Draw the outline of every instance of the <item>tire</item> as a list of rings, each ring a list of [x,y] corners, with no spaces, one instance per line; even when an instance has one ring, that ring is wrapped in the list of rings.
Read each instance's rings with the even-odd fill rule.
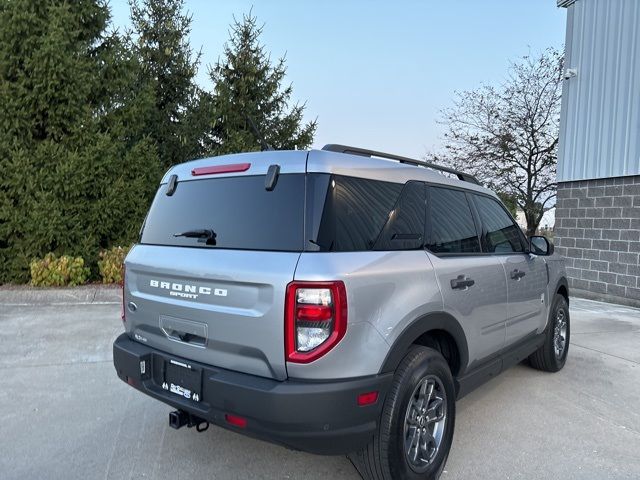
[[[556,294],[554,297],[547,327],[545,331],[545,342],[540,348],[529,357],[529,362],[532,367],[539,370],[549,372],[556,372],[560,370],[564,367],[567,357],[569,349],[570,333],[570,322],[569,309],[567,301],[562,295]],[[564,338],[564,342],[556,336]]]
[[[406,355],[396,370],[392,384],[384,403],[378,429],[369,445],[363,450],[348,456],[364,480],[395,480],[408,479],[435,480],[439,478],[445,466],[453,438],[455,419],[455,391],[452,376],[447,362],[437,350],[415,345]],[[417,444],[427,448],[412,448],[411,453],[416,459],[413,465],[406,452],[408,441],[412,447],[417,437]],[[424,406],[424,398],[429,398],[425,414],[417,415],[417,408]]]

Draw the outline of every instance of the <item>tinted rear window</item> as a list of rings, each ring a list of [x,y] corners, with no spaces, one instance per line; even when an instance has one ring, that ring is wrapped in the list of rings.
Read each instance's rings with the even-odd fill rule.
[[[146,220],[140,243],[148,244],[191,247],[288,251],[302,251],[304,247],[303,233],[305,182],[305,174],[285,174],[280,176],[273,191],[265,191],[265,176],[248,176],[195,180],[179,182],[172,196],[166,196],[166,185],[162,185],[157,193]],[[204,239],[177,237],[173,235],[191,230],[210,229],[216,233],[215,245],[207,245]]]
[[[338,175],[310,174],[308,183],[309,225],[308,229],[310,242],[322,251],[366,251],[372,249],[384,228],[404,186],[400,184]]]
[[[426,206],[426,186],[422,182],[410,181],[405,185],[395,206],[389,215],[383,230],[375,244],[374,250],[384,250],[388,251],[421,249],[424,245],[424,238]]]
[[[480,252],[480,245],[472,213],[465,193],[458,190],[435,187],[430,189],[430,212],[429,221],[431,229],[430,241],[428,247],[433,253],[450,253],[455,254]]]

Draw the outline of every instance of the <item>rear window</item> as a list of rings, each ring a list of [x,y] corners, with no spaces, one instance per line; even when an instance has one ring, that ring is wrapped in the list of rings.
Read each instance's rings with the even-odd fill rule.
[[[286,251],[302,251],[304,247],[304,218],[305,174],[284,174],[279,177],[276,187],[271,191],[265,190],[265,176],[247,176],[194,180],[179,182],[172,196],[166,196],[166,185],[162,185],[157,193],[147,217],[141,237],[141,243],[146,244],[191,247]],[[176,236],[183,233],[198,230],[212,230],[215,234],[215,242],[203,238]]]

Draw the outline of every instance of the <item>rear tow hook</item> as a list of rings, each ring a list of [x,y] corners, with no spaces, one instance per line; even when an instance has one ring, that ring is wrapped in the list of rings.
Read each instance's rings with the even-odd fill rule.
[[[189,428],[195,427],[197,432],[203,432],[207,430],[209,426],[209,422],[201,418],[182,410],[176,410],[169,413],[169,426],[175,429],[178,429],[186,425]]]

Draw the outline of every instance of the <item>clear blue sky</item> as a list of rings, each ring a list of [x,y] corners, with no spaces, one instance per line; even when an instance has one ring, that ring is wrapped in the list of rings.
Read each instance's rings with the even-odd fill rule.
[[[417,157],[440,146],[441,128],[437,123],[438,111],[450,104],[455,90],[474,89],[482,83],[499,83],[505,78],[509,60],[550,47],[563,47],[567,11],[556,7],[556,0],[425,0],[421,1],[331,0],[316,1],[284,0],[186,0],[186,10],[193,15],[191,45],[203,52],[203,64],[198,75],[198,83],[210,89],[206,66],[213,64],[221,54],[233,16],[239,17],[250,10],[265,24],[262,41],[275,58],[286,53],[289,82],[293,83],[294,100],[307,102],[307,119],[318,118],[318,127],[314,147],[320,147],[327,143],[342,143]],[[128,0],[111,0],[114,26],[124,27],[129,24]]]

